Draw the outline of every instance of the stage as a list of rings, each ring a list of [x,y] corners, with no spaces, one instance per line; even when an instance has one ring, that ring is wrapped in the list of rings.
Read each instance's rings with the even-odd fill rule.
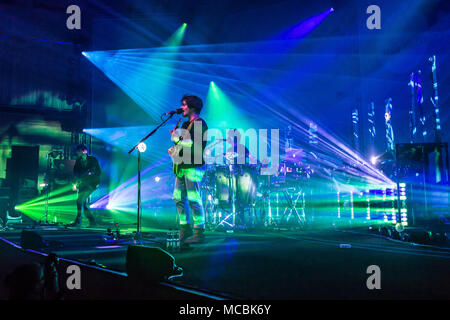
[[[173,282],[187,287],[217,294],[222,297],[244,299],[429,299],[449,299],[450,277],[448,273],[450,265],[450,248],[446,246],[423,245],[398,241],[386,238],[358,227],[357,229],[293,231],[255,231],[229,233],[221,232],[206,232],[206,243],[191,246],[178,252],[172,252],[177,265],[183,268],[184,275]],[[38,228],[34,230],[42,235],[43,239],[52,243],[56,248],[47,248],[39,251],[56,253],[58,257],[71,259],[90,264],[94,263],[119,272],[125,272],[127,246],[129,242],[126,235],[120,240],[113,242],[103,240],[106,230],[98,229],[76,229],[45,230]],[[366,283],[369,275],[365,270],[371,265],[378,265],[381,271],[381,290],[368,290]],[[144,245],[164,247],[166,234],[159,232],[144,232]],[[15,243],[20,243],[20,231],[0,232],[0,237]]]
[[[450,111],[450,0],[378,1],[376,5],[357,0],[254,0],[78,0],[73,3],[50,0],[12,0],[0,2],[0,299],[25,299],[66,300],[133,300],[232,299],[279,300],[450,299],[450,160],[448,151]],[[62,292],[54,287],[57,272]]]

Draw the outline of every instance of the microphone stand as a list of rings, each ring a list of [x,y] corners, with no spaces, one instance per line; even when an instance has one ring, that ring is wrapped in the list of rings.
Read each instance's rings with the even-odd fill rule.
[[[45,184],[45,212],[44,216],[45,218],[45,222],[40,221],[40,226],[52,226],[57,224],[51,223],[50,223],[48,219],[49,209],[49,196],[50,188],[51,184],[53,187],[54,180],[54,176],[55,172],[51,172],[53,166],[54,160],[53,152],[51,152],[46,155],[47,161],[46,175],[44,180]]]
[[[137,227],[136,232],[135,241],[139,241],[141,245],[142,243],[141,230],[141,217],[142,213],[141,198],[141,153],[138,148],[138,145],[146,140],[151,136],[161,127],[169,120],[172,118],[175,113],[171,114],[168,115],[170,116],[166,119],[160,124],[152,131],[142,139],[129,151],[128,150],[128,154],[131,154],[136,148],[138,152],[138,184],[137,207]]]

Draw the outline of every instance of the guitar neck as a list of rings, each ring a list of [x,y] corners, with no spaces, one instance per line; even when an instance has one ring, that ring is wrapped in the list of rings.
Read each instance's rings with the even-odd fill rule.
[[[174,130],[178,129],[182,120],[182,118],[180,118],[176,124],[175,128],[174,129]]]

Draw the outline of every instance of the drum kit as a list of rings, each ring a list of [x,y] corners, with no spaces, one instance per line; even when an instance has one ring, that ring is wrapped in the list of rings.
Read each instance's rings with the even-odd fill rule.
[[[237,154],[228,152],[223,155],[226,159],[225,164],[207,164],[202,186],[202,197],[205,211],[207,228],[211,230],[224,230],[229,232],[254,228],[276,229],[287,228],[304,228],[306,224],[305,213],[305,199],[306,183],[311,177],[312,171],[296,159],[293,161],[287,157],[283,158],[278,171],[273,175],[261,175],[263,164],[236,164]],[[206,159],[206,163],[216,163],[211,159]]]

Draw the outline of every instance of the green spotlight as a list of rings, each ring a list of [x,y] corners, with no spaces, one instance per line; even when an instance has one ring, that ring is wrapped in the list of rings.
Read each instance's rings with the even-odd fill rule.
[[[181,45],[182,41],[184,37],[185,32],[187,25],[186,23],[183,23],[165,42],[164,44],[167,46],[177,46]]]
[[[45,203],[46,195],[42,195],[35,198],[33,199],[24,203],[20,204],[17,208],[21,209],[32,205]],[[72,187],[71,185],[69,186],[65,186],[61,188],[54,190],[49,193],[49,199],[55,198],[67,193],[71,191]]]
[[[226,129],[233,128],[247,129],[253,127],[248,118],[244,115],[239,107],[235,105],[233,101],[228,97],[226,93],[217,86],[214,81],[210,81],[209,91],[208,92],[206,101],[205,119],[210,128]]]

